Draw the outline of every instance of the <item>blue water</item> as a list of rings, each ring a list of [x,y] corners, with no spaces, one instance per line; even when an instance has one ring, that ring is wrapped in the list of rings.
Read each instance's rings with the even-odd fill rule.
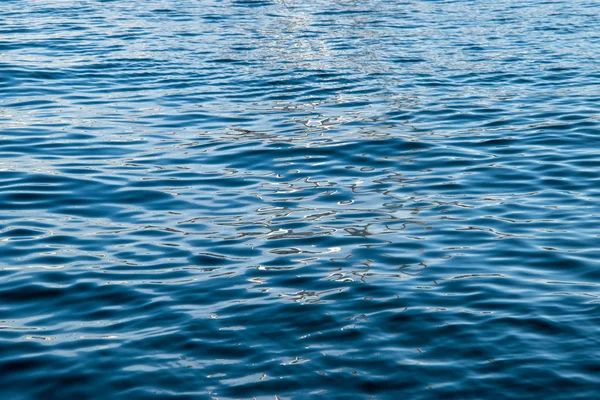
[[[0,399],[147,399],[598,399],[600,394],[600,14],[597,1],[198,0],[108,1],[85,0],[0,1]]]

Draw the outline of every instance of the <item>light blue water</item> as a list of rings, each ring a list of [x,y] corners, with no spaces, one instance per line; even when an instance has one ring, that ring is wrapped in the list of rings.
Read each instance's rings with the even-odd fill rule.
[[[600,14],[597,1],[565,1],[185,0],[139,1],[5,0],[0,3],[0,399],[239,399],[597,399],[600,395]]]

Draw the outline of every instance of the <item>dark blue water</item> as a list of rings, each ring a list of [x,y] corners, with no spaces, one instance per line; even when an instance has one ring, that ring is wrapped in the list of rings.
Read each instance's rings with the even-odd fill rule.
[[[0,3],[0,399],[238,399],[597,399],[600,395],[600,10],[596,1],[188,0],[123,1],[5,0]]]

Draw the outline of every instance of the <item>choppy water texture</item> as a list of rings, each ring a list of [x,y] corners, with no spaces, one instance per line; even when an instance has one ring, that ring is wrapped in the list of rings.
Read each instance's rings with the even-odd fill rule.
[[[193,399],[477,399],[486,398],[595,399],[600,393],[600,142],[600,13],[596,1],[184,0],[143,1],[5,0],[0,3],[0,395],[2,399],[188,398]]]

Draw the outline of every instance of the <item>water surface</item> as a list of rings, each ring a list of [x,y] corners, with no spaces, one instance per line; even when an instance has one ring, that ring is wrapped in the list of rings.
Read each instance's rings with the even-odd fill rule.
[[[0,395],[1,399],[105,398],[277,399],[591,399],[598,398],[600,383],[600,67],[600,15],[595,1],[197,0],[125,1],[7,0],[0,2]]]

